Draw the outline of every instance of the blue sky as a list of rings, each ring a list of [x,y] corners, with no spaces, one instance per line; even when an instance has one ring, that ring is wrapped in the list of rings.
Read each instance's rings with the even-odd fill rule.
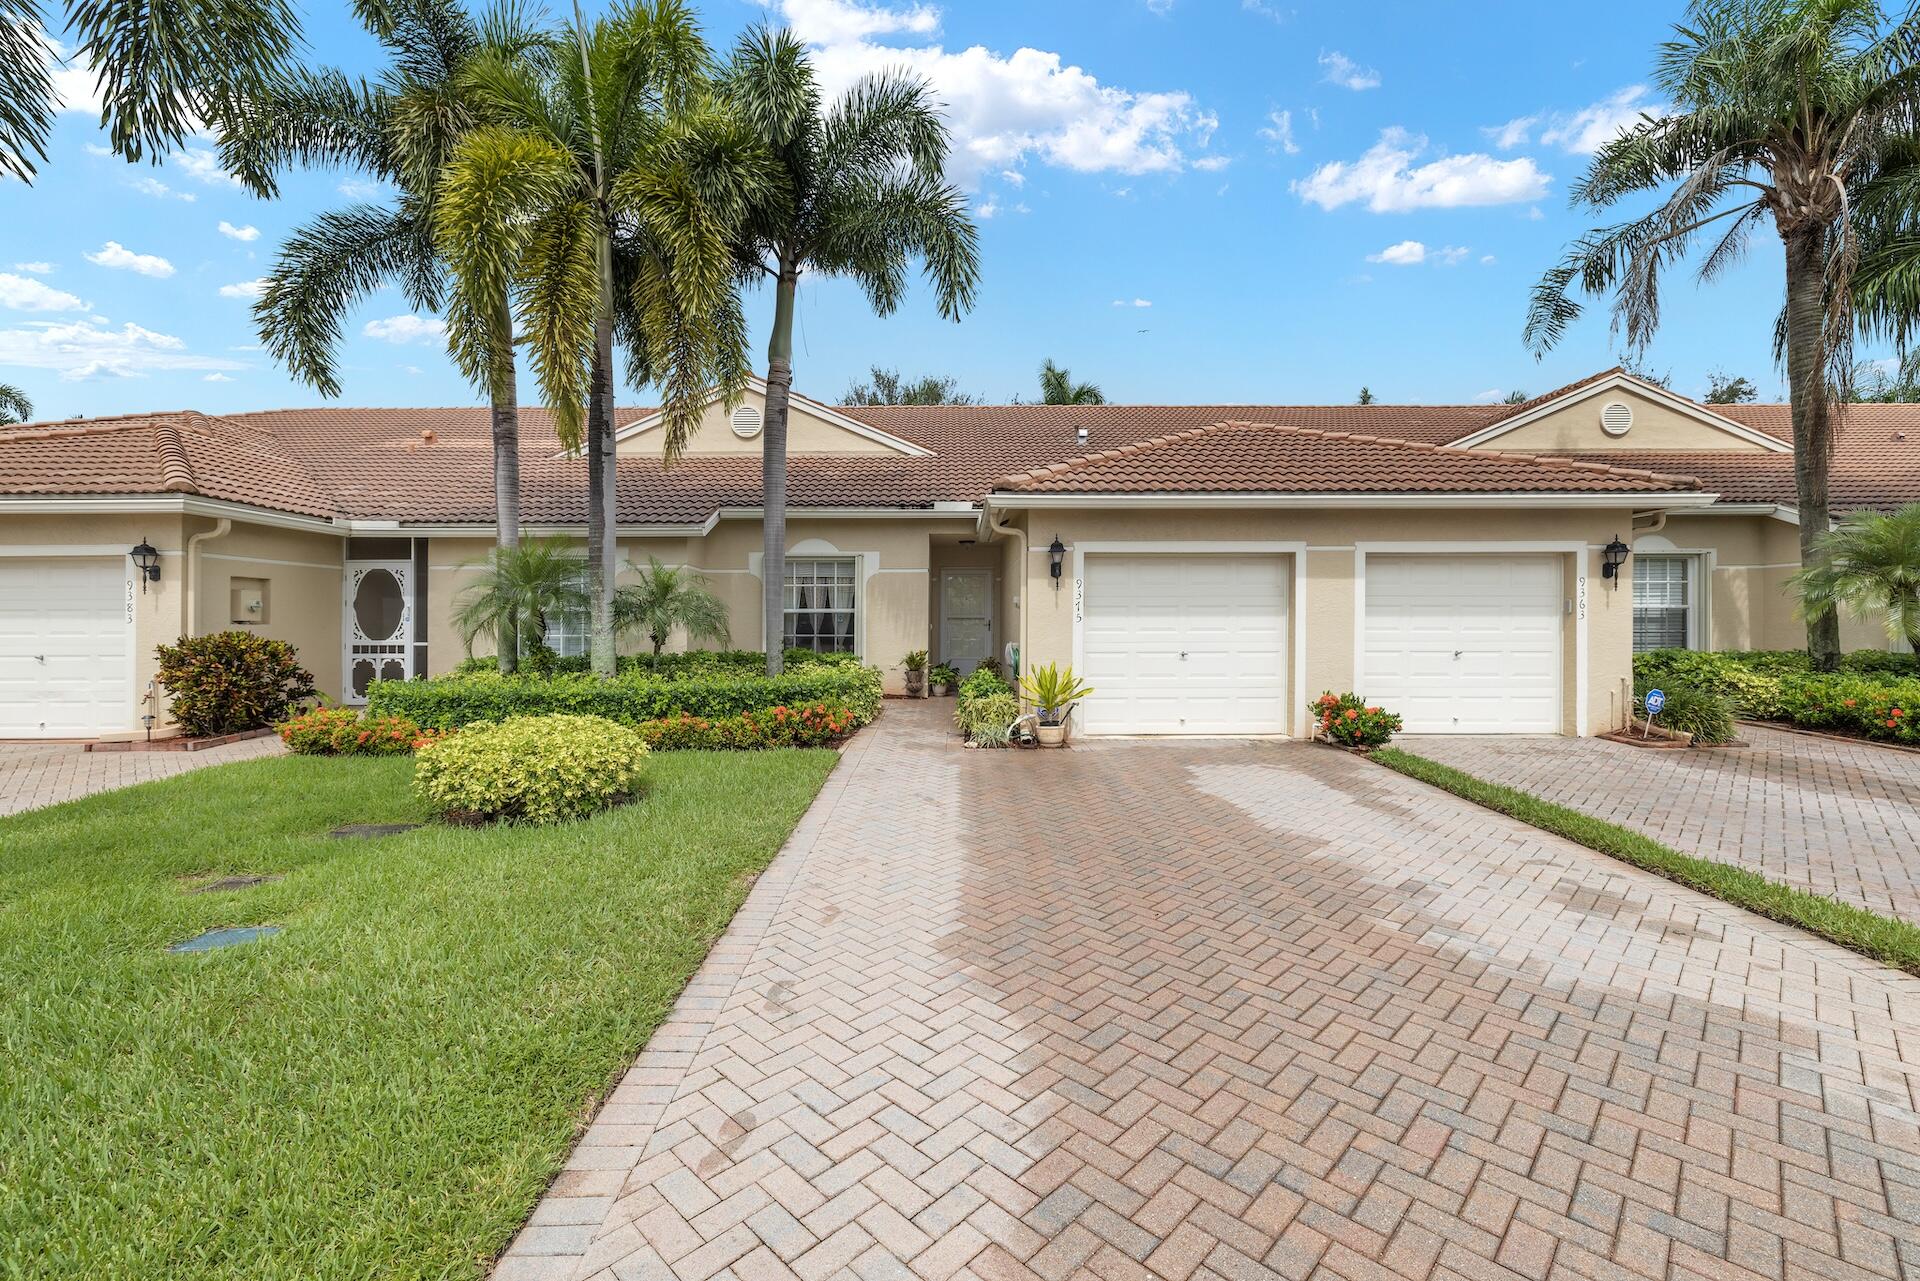
[[[1537,365],[1518,340],[1529,286],[1590,219],[1567,208],[1565,192],[1598,138],[1659,98],[1646,87],[1653,51],[1679,13],[1678,4],[1614,3],[1601,24],[1584,11],[1534,3],[1314,5],[1271,0],[766,0],[703,0],[701,14],[716,47],[755,20],[788,20],[810,41],[830,85],[889,64],[925,73],[949,104],[959,146],[953,166],[979,216],[985,279],[977,308],[958,326],[938,319],[924,292],[883,320],[842,282],[803,285],[795,385],[831,400],[874,364],[956,377],[964,389],[998,400],[1034,395],[1036,366],[1051,356],[1120,402],[1349,402],[1364,383],[1383,401],[1462,402],[1544,390],[1614,362],[1606,312],[1593,310],[1561,347]],[[0,182],[0,379],[24,386],[44,417],[192,407],[214,412],[323,403],[256,349],[248,302],[283,236],[315,214],[363,194],[354,174],[298,174],[275,203],[251,199],[195,143],[157,168],[111,158],[85,111],[69,111],[36,185]],[[1768,351],[1781,280],[1778,242],[1764,234],[1743,266],[1707,290],[1675,277],[1648,365],[1696,395],[1713,368],[1748,375],[1772,398],[1783,385]],[[478,404],[448,362],[433,319],[410,317],[397,293],[385,292],[353,317],[343,354],[346,404]],[[313,60],[371,72],[373,48],[332,0],[306,3]],[[763,350],[771,297],[750,296],[756,354]]]

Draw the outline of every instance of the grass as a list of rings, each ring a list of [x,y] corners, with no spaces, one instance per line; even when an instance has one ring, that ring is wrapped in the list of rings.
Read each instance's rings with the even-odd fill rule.
[[[1489,781],[1391,746],[1373,752],[1372,759],[1396,771],[1438,787],[1453,794],[1773,920],[1792,925],[1871,958],[1914,974],[1920,974],[1920,926],[1782,884],[1744,868],[1684,854],[1648,836]]]
[[[832,769],[832,751],[659,754],[643,801],[567,827],[466,830],[435,826],[375,841],[327,838],[339,823],[422,821],[408,759],[277,758],[218,767],[0,821],[0,1277],[474,1278],[509,1240],[561,1163],[578,1126],[661,1018]],[[170,955],[163,948],[212,927],[282,924],[279,938],[198,956]],[[276,873],[285,879],[235,893],[186,894],[187,877]]]

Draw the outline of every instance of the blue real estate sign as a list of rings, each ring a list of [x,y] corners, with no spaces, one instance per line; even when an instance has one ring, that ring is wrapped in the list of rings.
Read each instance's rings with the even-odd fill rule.
[[[1657,716],[1663,709],[1666,699],[1664,692],[1659,689],[1651,689],[1646,695],[1644,701],[1645,709],[1649,717]]]

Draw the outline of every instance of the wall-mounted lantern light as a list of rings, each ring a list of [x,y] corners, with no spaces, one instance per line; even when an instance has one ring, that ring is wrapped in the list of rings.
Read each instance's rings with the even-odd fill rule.
[[[1602,549],[1602,578],[1608,580],[1616,579],[1621,566],[1625,564],[1630,553],[1630,548],[1616,537]]]
[[[1058,589],[1063,569],[1064,556],[1066,548],[1056,535],[1049,548],[1050,564],[1050,571],[1056,591]]]
[[[146,583],[160,581],[160,552],[144,539],[128,552],[141,575],[142,593],[146,594]]]

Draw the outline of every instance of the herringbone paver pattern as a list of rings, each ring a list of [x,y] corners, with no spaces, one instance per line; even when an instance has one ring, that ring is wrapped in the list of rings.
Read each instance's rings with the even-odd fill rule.
[[[1397,742],[1411,752],[1638,831],[1686,853],[1747,867],[1780,882],[1920,923],[1920,754],[1744,725],[1739,728],[1745,745],[1677,752],[1636,749],[1598,739],[1416,735]]]
[[[279,754],[286,750],[276,737],[239,742],[196,752],[88,752],[78,743],[0,743],[0,815],[14,813],[212,765]]]
[[[1920,1278],[1920,983],[1342,754],[1294,744],[1108,742],[1064,752],[964,752],[940,732],[938,708],[896,708],[858,740],[719,948],[598,1117],[497,1273],[498,1280],[753,1281],[776,1278],[1176,1281],[1252,1278]]]

